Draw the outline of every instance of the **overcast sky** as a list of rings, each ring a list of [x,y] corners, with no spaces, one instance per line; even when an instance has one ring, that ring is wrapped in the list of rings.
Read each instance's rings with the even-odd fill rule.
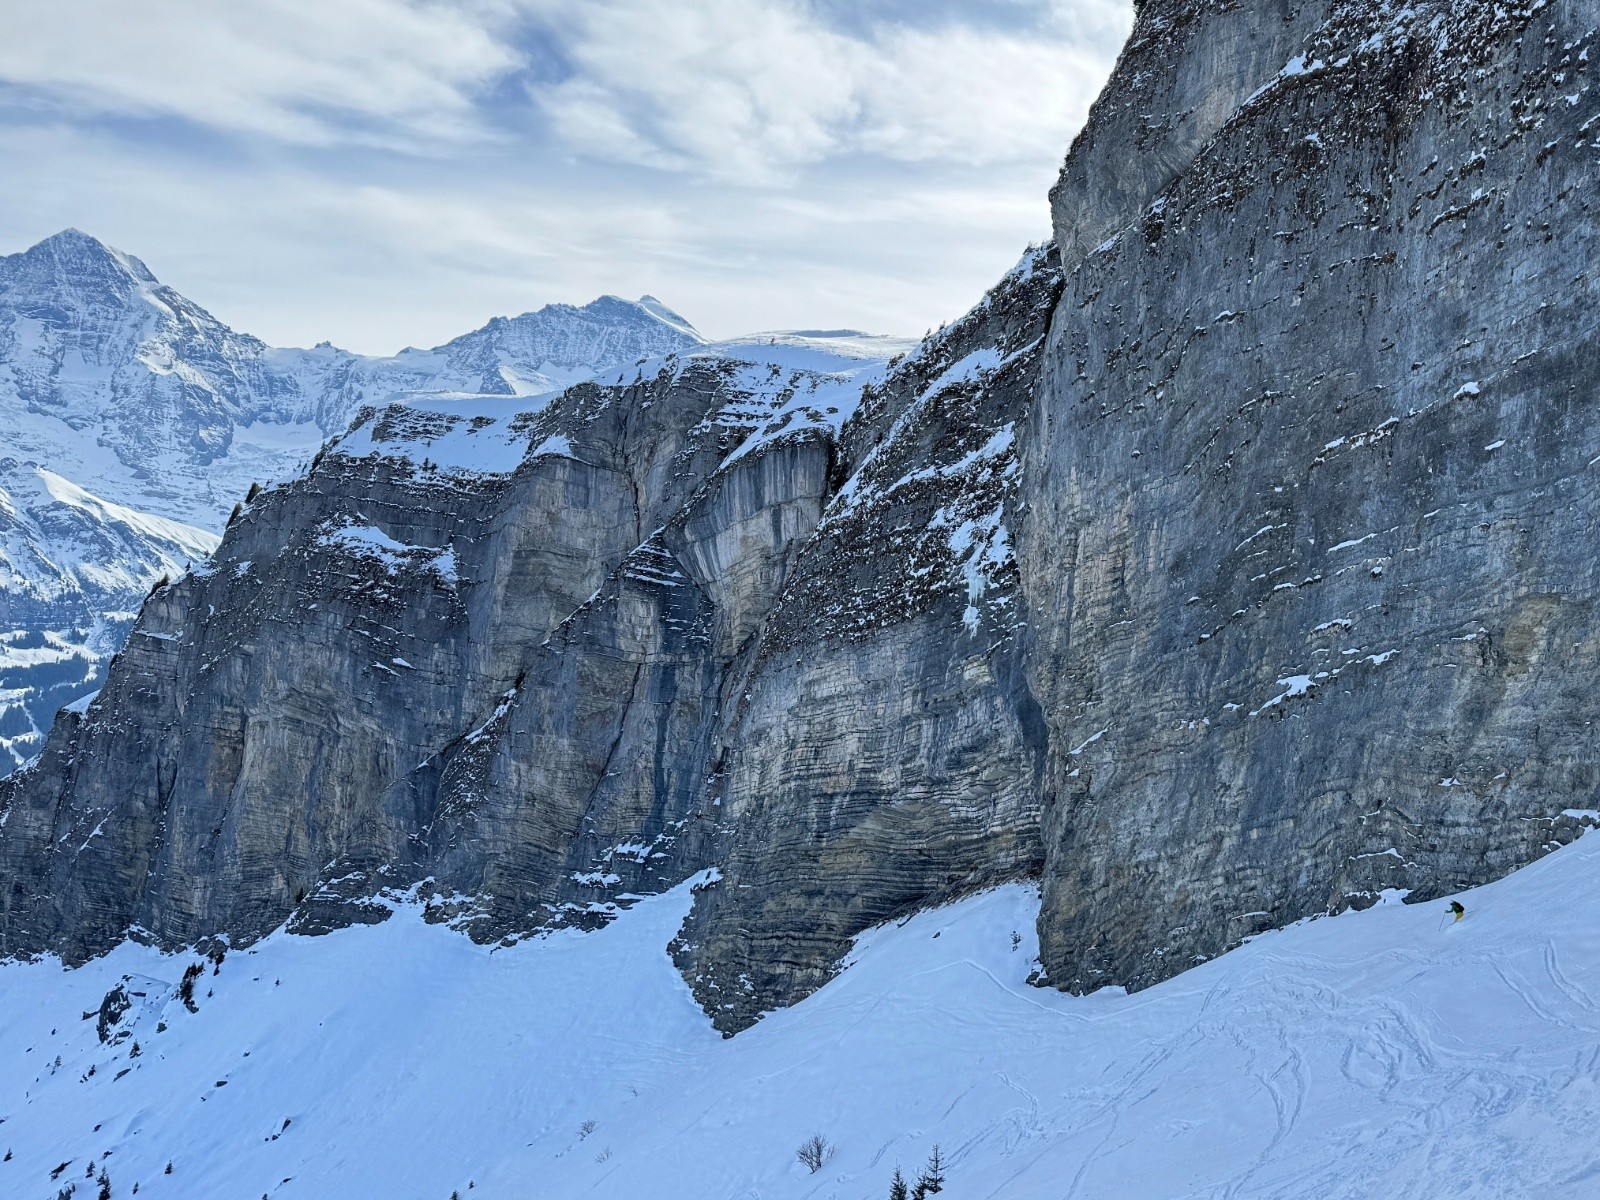
[[[965,310],[1048,224],[1047,190],[1131,23],[1127,0],[214,0],[14,0],[0,22],[0,253],[74,225],[144,259],[158,276],[232,325],[278,344],[334,343],[373,354],[438,343],[498,315],[601,294],[654,294],[717,338],[758,329],[843,326],[916,334]]]

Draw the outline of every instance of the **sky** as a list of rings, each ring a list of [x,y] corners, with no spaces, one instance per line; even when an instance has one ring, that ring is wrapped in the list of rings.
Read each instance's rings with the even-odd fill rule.
[[[1128,0],[190,0],[8,0],[0,27],[0,254],[16,251],[71,225],[145,260],[157,276],[231,325],[279,345],[335,344],[369,354],[437,344],[499,315],[606,294],[658,296],[714,338],[765,329],[835,327],[914,335],[962,314],[1049,225],[1047,191],[1132,22]]]

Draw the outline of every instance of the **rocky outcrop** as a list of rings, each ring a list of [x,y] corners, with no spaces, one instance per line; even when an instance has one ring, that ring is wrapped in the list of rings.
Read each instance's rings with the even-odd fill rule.
[[[706,888],[674,951],[698,997],[723,1030],[741,1029],[765,1009],[800,998],[827,981],[860,930],[943,897],[1036,872],[1040,863],[1039,801],[1045,732],[1021,672],[1019,632],[1027,621],[1010,545],[1017,523],[1018,431],[1031,403],[1045,328],[1060,282],[1051,250],[1034,251],[967,317],[928,341],[868,397],[846,433],[841,485],[803,548],[736,690],[719,748],[715,798],[725,829],[720,881]]]
[[[3,934],[8,951],[54,948],[73,960],[101,951],[133,927],[174,946],[224,931],[238,944],[286,920],[306,933],[386,915],[375,893],[418,886],[436,915],[481,938],[503,938],[557,923],[592,924],[701,868],[725,868],[676,950],[720,1024],[731,1030],[819,985],[863,926],[941,896],[1038,869],[1043,726],[1023,684],[1018,633],[1024,618],[1011,551],[1018,440],[1059,279],[1050,250],[1035,251],[965,320],[905,356],[891,373],[858,356],[796,369],[793,356],[817,353],[802,337],[694,357],[573,389],[540,411],[413,403],[370,412],[297,483],[262,491],[234,521],[213,561],[153,594],[107,686],[86,713],[64,717],[39,763],[5,791]]]
[[[372,892],[421,882],[475,936],[495,937],[586,914],[623,881],[671,882],[704,863],[684,822],[702,804],[706,733],[717,713],[716,681],[754,607],[780,586],[784,544],[813,527],[829,477],[832,432],[877,361],[810,351],[819,369],[778,369],[712,352],[637,372],[634,382],[577,386],[544,409],[491,413],[452,402],[373,410],[299,482],[261,492],[231,524],[211,562],[153,593],[109,681],[86,713],[64,715],[37,766],[2,786],[0,937],[6,950],[54,948],[73,960],[102,950],[135,926],[167,945],[223,932],[245,941],[291,917],[306,930],[370,917]]]
[[[1496,877],[1574,836],[1598,786],[1590,663],[1599,633],[1593,467],[1600,426],[1589,383],[1595,360],[1593,79],[1594,4],[1300,5],[1283,21],[1276,5],[1206,6],[1147,2],[1129,50],[1057,192],[1058,239],[1077,254],[1054,322],[1024,467],[1029,508],[1019,559],[1031,613],[1027,671],[1050,728],[1042,955],[1052,981],[1074,990],[1155,982],[1264,928],[1373,901],[1388,888],[1422,899]],[[1116,236],[1077,233],[1078,205],[1115,150],[1106,139],[1138,114],[1161,168],[1119,203]],[[1188,79],[1215,77],[1211,104],[1192,112]]]

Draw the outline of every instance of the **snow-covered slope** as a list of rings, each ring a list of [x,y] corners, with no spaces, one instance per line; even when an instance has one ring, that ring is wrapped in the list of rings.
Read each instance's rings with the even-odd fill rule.
[[[685,319],[648,294],[635,303],[607,295],[581,308],[559,303],[515,318],[494,317],[487,325],[431,351],[408,349],[389,359],[368,360],[358,372],[369,395],[385,386],[385,380],[415,372],[425,376],[427,387],[406,390],[528,396],[554,391],[587,378],[612,365],[634,363],[638,358],[696,345],[704,340]]]
[[[0,1154],[0,1194],[46,1200],[104,1170],[116,1196],[221,1200],[287,1197],[559,1197],[647,1195],[665,1200],[880,1200],[897,1165],[910,1174],[940,1145],[951,1196],[1003,1198],[1356,1197],[1593,1197],[1600,1189],[1593,1130],[1600,1113],[1600,839],[1589,837],[1500,882],[1463,895],[1468,917],[1453,924],[1442,903],[1380,906],[1263,935],[1241,949],[1133,997],[1111,989],[1082,999],[1030,987],[1037,897],[1020,885],[989,892],[863,936],[848,970],[817,994],[729,1041],[712,1032],[664,950],[690,905],[690,885],[640,903],[599,933],[565,931],[491,952],[401,904],[387,922],[310,939],[279,933],[198,976],[192,1013],[172,994],[194,956],[166,957],[133,944],[73,972],[52,961],[0,966]],[[815,1174],[796,1161],[796,1147],[817,1132],[835,1149]],[[121,983],[132,1007],[98,1038],[103,997]]]
[[[881,383],[890,362],[915,350],[918,339],[843,330],[823,331],[806,330],[763,332],[706,344],[690,351],[650,359],[597,376],[598,383],[623,386],[668,370],[680,372],[694,359],[723,359],[734,366],[725,387],[732,400],[707,419],[714,425],[748,428],[749,435],[726,460],[725,467],[783,437],[807,430],[826,430],[835,440],[862,400],[863,388]]]
[[[708,418],[706,424],[751,431],[727,460],[728,465],[777,438],[824,426],[836,435],[861,401],[863,387],[882,381],[888,360],[915,347],[916,340],[851,331],[776,331],[700,345],[688,350],[649,357],[593,377],[601,386],[624,387],[666,374],[675,379],[696,360],[718,360],[729,368],[722,384],[729,401]],[[408,461],[416,468],[455,476],[511,473],[528,456],[571,453],[565,437],[529,447],[524,425],[554,394],[529,397],[451,394],[406,396],[402,410],[371,411],[336,442],[337,454],[352,458],[375,457]]]
[[[55,473],[0,457],[0,775],[36,752],[53,712],[91,693],[98,685],[104,659],[120,645],[144,594],[161,574],[174,575],[210,554],[219,540],[213,533],[105,501]]]

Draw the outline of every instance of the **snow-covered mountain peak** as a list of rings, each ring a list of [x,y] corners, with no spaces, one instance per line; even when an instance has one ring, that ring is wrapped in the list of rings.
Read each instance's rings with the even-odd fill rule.
[[[41,283],[83,291],[129,284],[158,286],[158,281],[143,262],[76,228],[67,228],[42,240],[26,250],[14,255],[0,257],[0,286],[9,281]]]
[[[495,317],[482,327],[429,351],[408,350],[396,357],[406,363],[437,363],[443,385],[430,390],[495,395],[533,395],[560,389],[607,368],[704,344],[706,340],[686,319],[650,296],[635,302],[608,293],[581,307],[557,302],[513,317]]]
[[[143,261],[78,230],[69,228],[45,239],[21,253],[0,257],[0,306],[37,323],[32,343],[42,350],[50,332],[74,338],[80,350],[90,353],[90,360],[113,357],[130,343],[157,333],[163,328],[177,337],[230,338],[258,347],[256,339],[234,333],[197,305],[161,283]],[[23,337],[13,351],[27,348],[28,339]],[[60,363],[57,369],[70,369],[71,364]]]
[[[525,397],[554,392],[606,369],[702,344],[705,340],[686,319],[651,296],[636,302],[608,295],[581,306],[553,304],[512,317],[500,317],[441,346],[384,357],[359,356],[324,342],[311,349],[276,349],[228,327],[156,278],[143,262],[77,229],[66,229],[19,253],[0,257],[0,426],[11,430],[6,452],[64,474],[111,502],[185,523],[216,528],[250,483],[292,476],[325,438],[342,432],[362,405],[443,393]]]
[[[914,351],[921,342],[918,338],[871,334],[851,329],[821,330],[803,329],[763,331],[712,344],[721,352],[731,357],[778,361],[792,356],[802,358],[813,356],[817,362],[802,364],[809,370],[836,370],[866,362],[880,362]],[[839,365],[825,365],[835,360]]]
[[[47,348],[51,334],[73,338],[81,350],[111,349],[115,353],[163,324],[213,335],[231,333],[206,311],[160,283],[142,260],[114,248],[81,231],[68,228],[19,253],[0,257],[0,322],[9,326],[15,340],[2,365],[12,365],[17,352]],[[70,369],[71,364],[59,363],[57,369]],[[18,329],[17,317],[25,323]]]
[[[678,328],[690,336],[703,340],[698,331],[684,318],[652,295],[644,294],[637,302],[638,306],[665,323]]]

